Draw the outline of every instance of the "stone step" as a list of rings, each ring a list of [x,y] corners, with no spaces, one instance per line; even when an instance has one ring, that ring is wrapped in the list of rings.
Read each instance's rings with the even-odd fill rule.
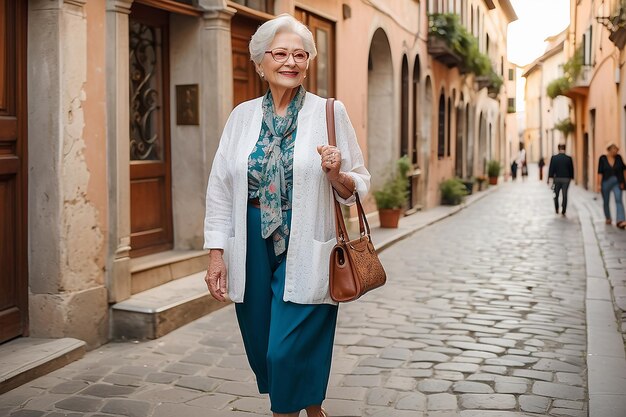
[[[51,339],[24,337],[0,345],[0,394],[4,393],[28,382],[62,367],[84,356],[86,348],[86,342],[71,338]]]
[[[205,270],[208,263],[208,252],[201,250],[179,251],[181,250],[171,250],[132,259],[130,264],[131,276],[131,294],[136,294],[154,288],[171,281]]]
[[[135,294],[128,299],[113,305],[112,310],[113,338],[118,340],[153,339],[158,338],[192,321],[226,305],[213,299],[208,292],[204,279],[205,272],[202,271],[161,285],[155,288]]]

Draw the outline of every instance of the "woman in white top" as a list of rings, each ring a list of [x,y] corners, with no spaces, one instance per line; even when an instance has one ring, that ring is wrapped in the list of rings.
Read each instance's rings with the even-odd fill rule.
[[[307,27],[286,13],[263,24],[252,37],[250,44],[251,57],[261,78],[268,82],[269,88],[264,96],[241,104],[233,110],[224,129],[209,178],[206,200],[205,249],[209,249],[209,265],[205,279],[212,297],[225,302],[227,295],[233,301],[250,365],[256,376],[259,392],[269,394],[273,416],[297,417],[303,408],[309,417],[327,417],[321,406],[325,396],[329,375],[338,306],[329,298],[328,283],[329,258],[334,239],[333,188],[343,204],[353,204],[355,191],[362,197],[368,192],[370,181],[356,137],[344,106],[338,101],[335,107],[337,147],[329,146],[326,132],[325,99],[305,91],[302,86],[310,61],[316,54],[313,36]]]

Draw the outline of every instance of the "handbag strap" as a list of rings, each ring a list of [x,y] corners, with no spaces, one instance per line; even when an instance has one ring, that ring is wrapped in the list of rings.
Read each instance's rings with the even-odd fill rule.
[[[337,242],[349,240],[349,237],[339,202],[337,201],[334,188],[333,189],[333,197],[335,209],[335,216],[336,220],[335,225]],[[334,98],[328,98],[326,104],[326,116],[328,140],[328,144],[332,146],[336,146],[335,118],[334,117]],[[355,191],[356,202],[360,233],[361,237],[367,236],[370,241],[371,241],[369,224],[365,215],[358,193]]]

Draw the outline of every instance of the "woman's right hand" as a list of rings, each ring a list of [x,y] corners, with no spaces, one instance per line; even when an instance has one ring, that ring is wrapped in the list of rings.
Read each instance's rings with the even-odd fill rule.
[[[217,300],[221,302],[226,302],[227,286],[227,272],[225,263],[223,259],[223,250],[212,249],[209,253],[209,263],[205,279],[210,294]]]

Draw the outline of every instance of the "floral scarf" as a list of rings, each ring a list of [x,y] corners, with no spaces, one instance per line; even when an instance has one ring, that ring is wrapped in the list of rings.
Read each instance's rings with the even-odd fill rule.
[[[271,91],[267,92],[262,101],[263,119],[260,136],[249,158],[249,198],[259,198],[261,214],[261,235],[265,239],[271,236],[274,244],[274,251],[277,256],[286,251],[286,239],[289,234],[289,227],[286,216],[283,211],[291,208],[291,195],[293,164],[293,156],[298,114],[303,105],[306,92],[301,85],[290,103],[284,117],[277,115],[275,111]]]

